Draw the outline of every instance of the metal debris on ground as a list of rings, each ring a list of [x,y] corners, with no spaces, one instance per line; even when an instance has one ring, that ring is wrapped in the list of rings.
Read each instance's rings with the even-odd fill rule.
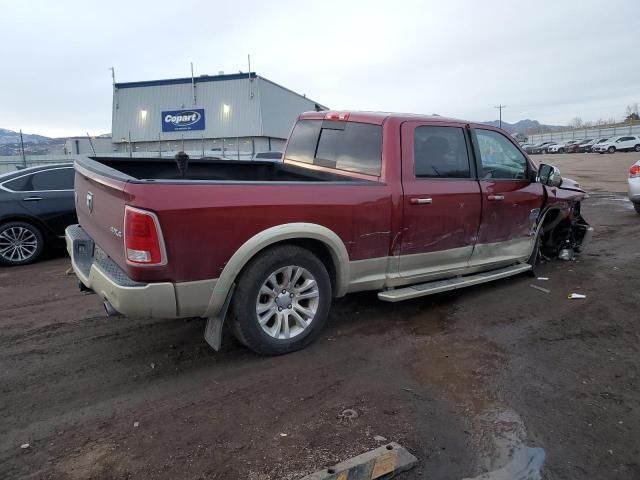
[[[570,299],[586,299],[586,295],[577,293],[572,293],[567,297]]]
[[[139,422],[137,421],[133,423],[133,427],[135,428],[139,427]]]
[[[26,449],[30,447],[30,444],[29,443],[25,443],[21,445],[20,448],[22,449]]]
[[[537,277],[537,280],[542,281],[547,281],[550,279],[547,277]]]
[[[397,474],[411,469],[417,464],[418,460],[399,444],[392,442],[386,445],[362,454],[340,463],[334,466],[311,474],[300,480],[372,480],[382,478],[386,480],[392,478]]]
[[[547,294],[550,293],[550,290],[547,289],[533,284],[530,284],[530,287],[537,290]]]

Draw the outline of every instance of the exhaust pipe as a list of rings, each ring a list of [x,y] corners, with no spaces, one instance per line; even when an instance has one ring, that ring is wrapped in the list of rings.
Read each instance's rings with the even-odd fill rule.
[[[120,315],[120,313],[114,308],[110,302],[106,301],[104,303],[105,310],[108,317],[111,317]]]

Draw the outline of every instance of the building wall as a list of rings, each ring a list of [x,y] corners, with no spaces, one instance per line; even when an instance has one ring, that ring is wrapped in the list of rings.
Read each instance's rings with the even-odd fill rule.
[[[77,154],[84,155],[91,155],[94,153],[88,138],[80,137],[76,137],[74,138],[68,138],[65,142],[64,149],[64,153],[71,155]],[[97,138],[92,138],[93,147],[97,153],[106,153],[113,152],[114,148],[111,137],[101,137]]]
[[[112,134],[114,143],[134,142],[156,142],[160,139],[168,142],[210,139],[260,137],[286,138],[297,116],[302,112],[315,109],[316,103],[256,75],[250,80],[247,73],[209,77],[195,77],[195,104],[191,79],[184,79],[116,84],[114,91],[112,126]],[[174,132],[162,132],[162,111],[197,109],[205,109],[205,129]]]
[[[211,138],[257,136],[261,134],[259,110],[259,101],[256,94],[251,99],[249,79],[245,78],[234,80],[201,82],[196,83],[196,102],[193,101],[193,89],[190,83],[135,87],[122,87],[114,89],[114,97],[112,127],[112,135],[115,142],[127,141],[130,135],[133,142],[158,140],[159,133],[164,140]],[[162,132],[162,112],[192,108],[205,108],[205,129],[180,132]],[[229,110],[226,114],[224,104],[229,105]],[[141,115],[141,111],[147,111],[146,116]]]
[[[304,97],[292,93],[286,89],[263,78],[258,78],[259,84],[262,119],[262,127],[263,135],[273,137],[287,138],[293,126],[298,115],[304,112],[316,110],[316,103]]]

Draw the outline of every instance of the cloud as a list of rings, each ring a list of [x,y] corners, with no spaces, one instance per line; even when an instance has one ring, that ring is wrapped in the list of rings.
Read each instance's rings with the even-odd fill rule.
[[[0,127],[52,135],[95,134],[110,131],[112,94],[109,67],[115,66],[118,82],[189,76],[189,62],[194,61],[196,74],[247,71],[246,54],[252,53],[252,67],[261,75],[335,108],[436,113],[475,120],[496,118],[495,104],[507,104],[504,119],[536,118],[544,123],[563,124],[576,115],[586,120],[622,116],[627,103],[640,100],[640,66],[634,57],[637,36],[632,23],[619,20],[640,17],[640,2],[626,2],[609,9],[594,1],[536,2],[338,1],[308,2],[154,1],[131,2],[113,1],[13,2],[4,6],[0,24],[0,56],[4,65],[0,84]]]

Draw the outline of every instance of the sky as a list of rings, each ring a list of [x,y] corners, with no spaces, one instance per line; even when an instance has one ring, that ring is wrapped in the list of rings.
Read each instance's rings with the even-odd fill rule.
[[[497,119],[496,105],[504,103],[503,120],[510,122],[528,118],[547,124],[568,124],[575,116],[584,120],[623,119],[626,106],[640,101],[640,38],[636,27],[640,12],[640,0],[494,1],[354,1],[262,1],[124,0],[94,1],[16,1],[0,0],[0,127],[51,136],[102,134],[111,131],[112,88],[110,67],[114,67],[117,82],[189,77],[191,61],[197,75],[248,71],[247,54],[251,54],[252,71],[332,108],[343,110],[376,110],[432,114],[482,121]]]

